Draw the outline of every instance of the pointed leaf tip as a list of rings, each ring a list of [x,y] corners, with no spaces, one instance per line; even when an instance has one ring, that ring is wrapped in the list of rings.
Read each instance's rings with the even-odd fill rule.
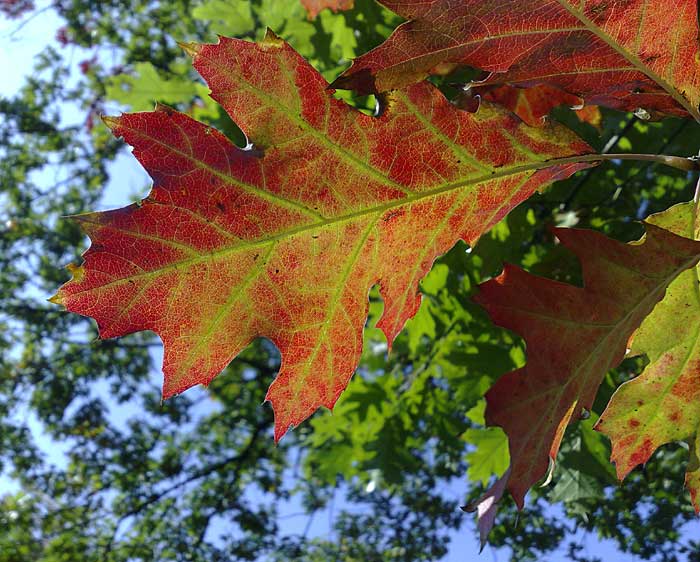
[[[294,427],[290,424],[286,424],[280,423],[276,418],[274,428],[274,443],[277,445],[291,427]]]
[[[59,305],[63,305],[63,300],[61,296],[60,291],[55,294],[47,299],[48,302]]]
[[[161,102],[156,102],[155,106],[154,111],[168,113],[166,114],[171,114],[175,112],[176,112],[176,110],[170,106]]]
[[[70,263],[65,268],[71,273],[72,277],[71,282],[79,283],[83,281],[85,273],[83,266]],[[65,306],[63,288],[61,288],[54,295],[47,299],[47,301],[58,305]],[[71,217],[74,221],[78,216],[73,216]]]
[[[85,273],[83,265],[77,265],[72,263],[65,267],[72,275],[75,282],[79,283],[83,280]]]
[[[104,124],[111,130],[118,128],[120,120],[120,117],[111,116],[103,115],[99,115]]]
[[[188,55],[192,58],[195,58],[199,53],[202,47],[203,46],[199,44],[194,42],[177,42],[178,46]]]
[[[278,36],[271,28],[267,27],[264,38],[263,37],[262,45],[272,46],[276,47],[280,47],[284,45],[285,41]]]

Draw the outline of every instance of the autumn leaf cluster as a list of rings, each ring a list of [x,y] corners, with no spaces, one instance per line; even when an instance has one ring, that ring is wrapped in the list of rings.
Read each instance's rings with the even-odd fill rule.
[[[545,118],[556,105],[578,106],[581,118],[596,125],[598,106],[637,113],[643,119],[700,119],[700,57],[696,3],[690,0],[535,0],[502,2],[493,0],[380,0],[383,5],[407,20],[381,45],[357,59],[332,84],[272,31],[259,44],[222,37],[217,44],[183,44],[212,95],[246,136],[249,146],[241,149],[220,132],[162,104],[154,111],[104,118],[106,125],[127,143],[153,180],[153,190],[143,201],[121,209],[76,216],[93,243],[52,301],[96,320],[103,339],[150,329],[164,341],[164,398],[208,383],[257,337],[268,337],[281,352],[282,365],[266,396],[274,408],[276,441],[322,406],[332,409],[360,361],[370,288],[378,286],[385,307],[378,324],[390,345],[421,304],[420,283],[436,259],[461,240],[471,245],[530,195],[606,159],[564,126]],[[498,324],[525,338],[527,365],[500,378],[487,394],[486,423],[504,428],[509,440],[511,466],[477,508],[485,531],[494,516],[493,504],[507,488],[521,507],[527,491],[553,468],[566,426],[586,414],[606,373],[630,354],[645,354],[650,362],[641,376],[620,386],[596,425],[613,443],[613,459],[621,478],[666,442],[681,440],[690,444],[686,482],[697,510],[700,483],[698,379],[700,371],[697,204],[689,201],[648,219],[644,239],[627,245],[590,230],[558,229],[554,235],[581,260],[583,287],[538,277],[508,264],[501,275],[482,284],[475,299]],[[466,66],[481,72],[450,101],[426,77],[451,73]],[[376,95],[379,109],[372,117],[335,98],[334,88]],[[348,9],[353,2],[304,2],[312,18],[323,8]],[[697,168],[693,159],[667,160],[689,172]]]

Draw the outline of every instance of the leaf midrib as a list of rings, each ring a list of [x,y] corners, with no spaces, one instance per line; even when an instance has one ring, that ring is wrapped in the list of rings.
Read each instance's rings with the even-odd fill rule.
[[[480,177],[451,182],[434,189],[421,192],[415,192],[405,197],[343,215],[310,223],[253,241],[241,243],[234,246],[225,245],[215,250],[200,254],[196,257],[176,261],[162,267],[126,277],[101,285],[98,289],[105,289],[123,282],[164,273],[173,269],[194,264],[262,246],[274,241],[286,239],[304,233],[334,225],[339,225],[356,219],[374,214],[379,214],[462,188],[477,185],[484,182],[522,173],[578,163],[597,162],[600,158],[596,153],[576,156],[564,157],[505,168]],[[101,228],[117,228],[102,223],[81,219],[85,222],[92,222]],[[120,229],[116,229],[122,232],[127,232],[138,239],[141,233]],[[73,295],[93,291],[98,288],[91,288],[71,293]],[[220,176],[229,177],[219,171]]]
[[[605,335],[602,336],[596,346],[583,362],[563,384],[557,384],[549,387],[545,390],[532,398],[519,402],[518,406],[524,406],[537,399],[550,393],[553,387],[560,389],[570,384],[572,380],[576,379],[578,374],[583,368],[587,366],[593,356],[599,349],[603,341],[607,339],[609,334],[617,332],[619,327],[623,325],[649,298],[657,293],[662,286],[667,285],[681,273],[689,268],[691,265],[681,265],[673,271],[670,275],[659,278],[662,281],[658,284],[639,301],[637,305],[633,306],[622,319],[614,323],[605,325],[580,323],[573,321],[561,323],[571,323],[575,325],[589,326],[595,328],[609,328]],[[698,259],[696,254],[693,258],[686,260],[685,264],[691,264]],[[546,315],[540,315],[549,321],[554,319]],[[538,316],[532,313],[525,311],[527,315]],[[582,291],[586,289],[575,287]]]
[[[346,262],[340,275],[334,293],[324,314],[324,324],[329,323],[335,315],[341,302],[342,292],[354,266],[361,254],[362,250],[370,235],[376,226],[376,220],[369,223],[352,253]],[[294,378],[292,391],[294,396],[294,401],[296,401],[309,375],[311,368],[315,367],[315,363],[318,353],[328,337],[327,330],[323,330],[316,339],[315,344],[311,353],[304,363],[304,366],[300,373]],[[336,374],[331,368],[330,378]]]

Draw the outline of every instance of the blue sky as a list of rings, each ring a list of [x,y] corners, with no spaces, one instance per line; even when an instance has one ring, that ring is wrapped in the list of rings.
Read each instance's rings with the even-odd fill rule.
[[[48,44],[56,44],[53,38],[60,23],[52,10],[47,10],[15,32],[19,22],[0,19],[0,67],[3,79],[0,83],[0,95],[10,95],[16,92],[21,85],[26,74],[32,70],[33,57]],[[111,179],[99,209],[115,208],[130,202],[137,196],[145,196],[150,181],[138,162],[125,150],[111,167]],[[479,547],[471,520],[460,533],[455,534],[450,552],[443,560],[447,562],[464,562],[474,560],[501,562],[509,559],[508,552],[498,552],[488,547],[478,556]],[[599,542],[593,535],[576,537],[585,545],[587,553],[619,562],[632,562],[640,559],[618,552],[611,541]],[[288,517],[282,519],[284,532],[301,532],[308,521],[305,516],[297,517],[292,515],[304,510],[295,500],[281,509]],[[311,530],[312,534],[325,535],[329,532],[331,514],[327,511],[316,515]],[[465,482],[449,491],[455,498],[455,510],[467,487]],[[569,559],[564,551],[545,558],[547,562],[563,562]],[[0,478],[0,494],[11,490],[14,485],[6,478]],[[700,523],[694,522],[687,531],[688,535],[697,536],[700,529]],[[50,441],[40,434],[42,430],[37,425],[36,434],[49,449]],[[66,109],[66,118],[71,118],[71,108]],[[85,57],[73,56],[75,63]],[[201,392],[195,388],[188,392]],[[335,510],[342,506],[336,502]],[[159,377],[160,373],[154,373],[154,377]],[[55,457],[56,463],[61,461]]]

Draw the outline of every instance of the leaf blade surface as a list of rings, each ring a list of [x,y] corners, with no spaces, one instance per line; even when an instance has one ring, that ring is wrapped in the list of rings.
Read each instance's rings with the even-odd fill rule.
[[[652,225],[647,225],[644,243],[622,244],[593,231],[574,229],[556,229],[556,235],[564,245],[578,256],[581,262],[584,280],[583,288],[534,276],[514,266],[506,266],[502,275],[481,285],[475,300],[487,310],[496,324],[522,335],[527,345],[527,362],[525,367],[502,376],[487,393],[487,424],[501,426],[508,435],[512,468],[508,488],[521,508],[528,489],[542,478],[556,458],[566,427],[592,406],[598,388],[607,371],[623,359],[629,337],[662,297],[671,282],[700,258],[700,244]]]
[[[697,267],[682,273],[670,286],[665,297],[644,321],[634,335],[630,345],[633,354],[647,354],[650,362],[639,376],[622,384],[613,395],[595,428],[611,438],[612,446],[611,459],[616,466],[618,476],[622,481],[636,466],[647,462],[658,446],[675,441],[688,441],[690,460],[686,475],[686,485],[690,490],[695,510],[700,511],[698,476],[700,472],[697,449],[698,429],[700,425],[700,284]],[[695,204],[691,202],[677,205],[648,219],[652,223],[688,238],[699,239]]]
[[[422,79],[431,73],[447,71],[456,65],[468,65],[493,73],[483,84],[490,85],[508,83],[523,86],[548,84],[584,98],[587,105],[602,105],[623,110],[647,109],[674,115],[700,117],[700,52],[698,42],[697,6],[695,0],[585,0],[581,2],[558,0],[499,1],[495,0],[426,0],[418,3],[410,0],[381,0],[384,5],[409,21],[399,26],[386,42],[355,60],[352,67],[334,82],[334,86],[369,92],[391,90]]]
[[[140,203],[122,209],[78,217],[93,242],[72,280],[61,288],[53,301],[97,320],[101,337],[112,337],[148,328],[164,340],[164,398],[198,384],[208,384],[254,337],[269,337],[281,351],[283,364],[267,395],[276,414],[276,440],[322,405],[331,409],[359,362],[369,289],[378,282],[386,307],[379,324],[390,343],[421,303],[418,284],[436,258],[461,238],[471,242],[537,189],[591,164],[590,148],[562,127],[530,128],[511,115],[485,104],[476,115],[460,111],[426,82],[393,94],[383,115],[374,119],[333,98],[324,79],[287,44],[271,35],[261,45],[222,37],[218,45],[186,45],[216,99],[246,134],[254,147],[242,151],[217,131],[169,108],[106,119],[115,135],[123,137],[154,181],[153,191]]]

